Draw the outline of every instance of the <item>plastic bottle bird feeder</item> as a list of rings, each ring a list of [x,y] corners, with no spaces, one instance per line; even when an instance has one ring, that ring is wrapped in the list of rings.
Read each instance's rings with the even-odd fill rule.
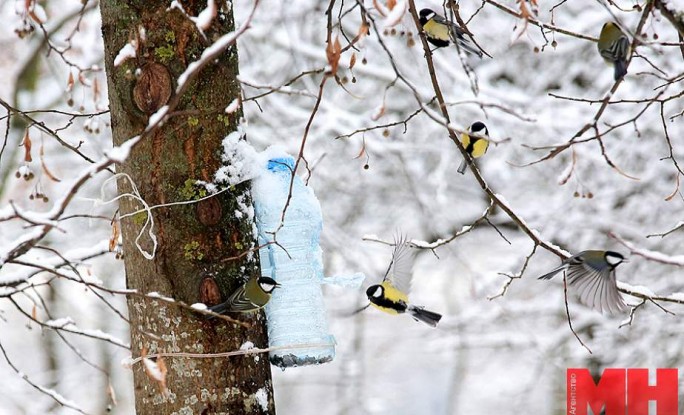
[[[269,160],[267,170],[254,179],[252,185],[254,204],[259,238],[262,275],[271,277],[281,284],[283,288],[276,289],[265,309],[267,320],[269,346],[279,348],[270,352],[270,362],[281,368],[324,363],[333,360],[335,353],[335,338],[328,333],[326,313],[320,284],[324,282],[322,251],[319,245],[319,239],[322,228],[322,217],[320,205],[311,188],[305,186],[300,177],[295,175],[292,184],[291,196],[282,226],[278,229],[281,223],[282,213],[288,198],[295,162],[291,156],[286,154]],[[273,243],[275,230],[277,245]]]

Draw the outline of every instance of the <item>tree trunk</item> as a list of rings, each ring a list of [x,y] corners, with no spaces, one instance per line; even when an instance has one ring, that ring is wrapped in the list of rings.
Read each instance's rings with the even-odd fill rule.
[[[144,227],[148,216],[144,211],[122,219],[127,286],[141,293],[155,292],[189,304],[197,302],[218,303],[250,275],[260,273],[257,252],[230,261],[255,245],[249,192],[247,186],[242,185],[200,202],[153,209],[154,229],[158,244],[153,260],[146,259],[136,245],[136,237],[143,249],[151,253],[155,245]],[[232,10],[226,9],[226,2],[217,2],[219,10],[210,27],[201,34],[195,24],[178,9],[167,10],[170,1],[106,0],[101,3],[106,65],[114,145],[118,145],[144,131],[153,112],[173,97],[177,77],[218,37],[234,29]],[[197,180],[212,182],[214,173],[221,165],[222,139],[236,129],[240,113],[225,114],[224,110],[240,93],[237,80],[237,48],[233,45],[205,68],[178,102],[175,111],[158,131],[144,136],[118,171],[130,175],[141,196],[150,206],[198,199],[207,195],[204,188],[195,184]],[[268,356],[239,356],[227,358],[165,358],[167,391],[146,374],[142,364],[133,366],[137,412],[144,414],[198,414],[213,413],[248,414],[275,414]],[[233,316],[248,323],[248,328],[215,319],[210,321],[188,310],[151,298],[130,295],[128,302],[131,330],[132,356],[162,352],[212,353],[236,350],[248,340],[258,347],[267,347],[264,316],[261,312]],[[114,58],[131,39],[137,42],[137,56],[114,67]],[[130,196],[120,199],[120,216],[139,211],[144,206]],[[196,16],[206,6],[206,2],[182,1],[188,16]],[[119,194],[132,192],[133,188],[127,179],[119,177]]]

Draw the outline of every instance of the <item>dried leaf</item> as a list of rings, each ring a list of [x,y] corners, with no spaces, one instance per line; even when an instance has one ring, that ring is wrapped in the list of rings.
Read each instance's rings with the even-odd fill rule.
[[[84,86],[88,87],[92,84],[90,82],[83,72],[79,72],[78,77],[79,82]]]
[[[353,52],[350,59],[349,68],[350,70],[353,69],[354,66],[356,62],[356,56],[355,52]]]
[[[334,41],[327,46],[326,51],[328,62],[331,68],[330,70],[330,74],[335,75],[337,71],[340,57],[341,55],[341,46],[338,35],[336,36]]]
[[[573,148],[571,164],[562,172],[559,178],[558,184],[562,186],[563,185],[565,185],[572,176],[576,162],[576,154]]]
[[[114,251],[118,243],[120,232],[118,221],[114,221],[112,224],[112,234],[109,241],[109,251],[112,252]]]
[[[377,0],[373,0],[373,3],[375,8],[382,17],[386,17],[388,13],[388,12],[384,5],[380,4]]]
[[[31,19],[40,24],[41,24],[45,23],[38,17],[34,11],[35,10],[29,10],[28,14],[31,18]]]
[[[156,361],[146,357],[147,353],[146,347],[141,352],[142,360],[145,372],[153,381],[157,382],[159,386],[162,393],[164,394],[168,393],[166,382],[167,369],[165,364],[163,358],[157,358]]]
[[[118,403],[116,398],[116,394],[111,382],[108,382],[107,391],[107,393],[110,398],[111,402],[113,406],[117,406]]]
[[[70,70],[68,79],[67,84],[66,92],[70,92],[73,88],[75,82],[74,79],[73,74]]]
[[[94,103],[96,103],[96,105],[99,101],[100,92],[99,83],[97,78],[95,78],[93,82],[93,95]]]
[[[526,20],[535,16],[538,15],[538,5],[536,0],[518,0],[519,7],[521,14],[521,18]],[[531,7],[531,11],[527,4],[528,1]]]
[[[369,23],[363,22],[361,25],[357,34],[357,37],[359,40],[370,33],[370,28],[368,24]]]
[[[386,110],[384,103],[377,108],[376,109],[372,115],[371,118],[373,121],[376,121],[384,115]]]
[[[54,175],[53,176],[52,172],[48,169],[44,159],[44,146],[42,143],[40,149],[39,153],[40,155],[40,160],[42,169],[46,175],[49,179],[55,182],[61,182],[61,180]]]
[[[359,153],[354,159],[358,159],[362,157],[366,153],[365,146],[365,139],[362,144],[362,147]]]
[[[665,198],[665,201],[670,201],[678,194],[680,186],[680,183],[679,174],[677,174],[676,179],[676,186],[674,190],[670,195]]]
[[[32,144],[29,134],[29,130],[27,129],[26,128],[25,134],[23,138],[22,144],[25,148],[25,152],[24,161],[27,162],[32,162],[31,150]]]

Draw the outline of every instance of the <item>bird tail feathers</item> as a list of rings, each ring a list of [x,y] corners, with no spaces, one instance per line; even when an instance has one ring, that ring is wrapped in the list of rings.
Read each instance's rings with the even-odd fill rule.
[[[614,66],[614,78],[616,81],[620,79],[626,75],[627,73],[627,64],[625,60],[616,60]]]
[[[563,265],[537,278],[540,279],[547,280],[552,278],[553,277],[558,273],[566,267]]]
[[[467,161],[464,159],[461,163],[458,169],[458,173],[463,174],[465,174],[465,171],[467,167]]]
[[[435,328],[442,317],[442,315],[425,309],[421,306],[409,306],[408,311],[409,313],[415,320],[420,321],[431,326]]]
[[[463,39],[458,39],[457,42],[459,47],[463,48],[466,51],[477,56],[481,59],[483,55],[483,52],[469,44],[467,40]]]
[[[208,308],[207,310],[219,314],[225,314],[228,310],[228,302],[225,302]],[[214,316],[206,315],[205,317],[208,319],[213,319],[216,317]]]

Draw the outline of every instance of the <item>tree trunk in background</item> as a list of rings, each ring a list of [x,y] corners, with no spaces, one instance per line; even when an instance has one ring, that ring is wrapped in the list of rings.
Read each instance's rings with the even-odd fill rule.
[[[202,202],[154,209],[154,229],[159,245],[153,260],[145,259],[134,243],[147,219],[146,212],[122,220],[127,286],[142,293],[156,292],[190,304],[200,301],[213,303],[225,298],[248,275],[259,273],[258,256],[227,261],[255,245],[251,215],[235,215],[251,204],[247,186],[238,187]],[[164,89],[166,70],[170,76],[171,91],[175,91],[177,77],[219,36],[234,29],[232,10],[224,10],[226,2],[217,2],[220,11],[203,37],[193,22],[177,9],[167,11],[170,1],[108,0],[101,3],[106,65],[114,144],[118,145],[143,132],[150,116],[168,97],[154,89]],[[118,171],[130,175],[143,199],[150,205],[199,199],[207,193],[193,184],[198,180],[212,182],[214,173],[221,164],[222,138],[236,129],[240,111],[226,116],[223,109],[239,95],[237,49],[233,46],[203,70],[175,109],[183,112],[170,118],[160,130],[139,144]],[[162,393],[159,383],[148,377],[141,364],[133,366],[137,412],[144,414],[203,414],[207,413],[254,414],[275,414],[268,357],[241,356],[228,358],[165,358],[167,393]],[[131,325],[131,345],[133,357],[159,352],[215,353],[236,350],[248,339],[258,347],[267,347],[263,313],[234,316],[251,324],[249,329],[216,319],[209,321],[190,311],[152,299],[130,296],[128,302]],[[138,41],[137,56],[116,67],[113,62],[118,53],[132,38]],[[120,199],[120,215],[138,211],[143,206],[130,197]],[[206,6],[206,1],[181,1],[188,15],[195,16]],[[152,241],[145,231],[139,242],[147,252],[152,250]],[[205,277],[215,278],[222,298],[208,285],[201,283]],[[118,182],[120,195],[132,191],[130,184],[121,177]]]

